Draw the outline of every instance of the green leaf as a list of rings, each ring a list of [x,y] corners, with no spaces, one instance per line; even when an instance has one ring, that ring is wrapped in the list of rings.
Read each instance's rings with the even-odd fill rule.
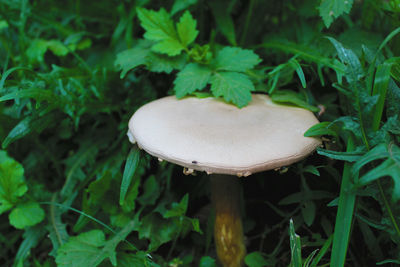
[[[99,206],[103,203],[105,194],[111,189],[111,184],[113,180],[113,176],[110,170],[105,170],[97,179],[90,183],[88,187],[87,192],[89,195],[88,201],[89,205],[98,206]]]
[[[141,239],[145,238],[150,240],[150,244],[148,249],[151,251],[157,249],[161,245],[174,239],[178,233],[180,228],[178,224],[174,221],[170,219],[164,219],[157,213],[152,213],[147,215],[143,218],[141,222],[141,226],[139,230],[139,238]]]
[[[24,170],[22,165],[7,155],[6,151],[0,150],[0,214],[12,208],[18,202],[19,198],[25,194],[28,188],[24,180]]]
[[[165,218],[177,217],[185,215],[188,205],[189,196],[186,193],[179,203],[172,203],[172,206],[170,210],[166,211],[163,215],[164,219]]]
[[[158,11],[149,10],[142,8],[137,8],[137,13],[140,20],[142,26],[146,31],[144,37],[148,40],[155,41],[159,42],[152,46],[153,51],[173,56],[180,54],[184,47],[180,42],[172,20],[170,16],[166,10],[162,8]]]
[[[144,183],[143,188],[143,194],[139,197],[138,201],[143,205],[154,205],[157,200],[159,196],[161,191],[160,186],[154,175],[152,175],[148,177]]]
[[[197,22],[193,18],[189,11],[185,11],[185,13],[181,16],[180,20],[177,24],[177,30],[181,43],[184,47],[188,47],[196,38],[199,32],[196,30],[196,26]]]
[[[387,62],[384,62],[384,63],[378,66],[376,71],[374,84],[373,89],[373,95],[379,95],[379,98],[374,111],[372,128],[375,132],[376,131],[378,130],[380,125],[384,107],[388,86],[390,79],[390,74],[392,66],[392,64]]]
[[[202,90],[206,86],[210,79],[211,74],[211,70],[204,66],[195,63],[191,63],[186,65],[184,69],[178,73],[176,78],[174,81],[174,90],[177,98],[181,98],[188,94],[190,94],[197,90]]]
[[[331,235],[325,242],[323,246],[319,251],[318,253],[313,260],[310,265],[310,267],[316,267],[325,254],[327,253],[331,245],[332,245],[333,235]]]
[[[148,10],[147,9],[138,7],[137,10],[137,14],[142,26],[146,31],[144,37],[149,40],[156,41],[160,41],[170,39],[177,39],[176,31],[172,20],[170,16],[166,10],[162,8],[158,11]]]
[[[216,70],[234,71],[243,72],[247,70],[251,69],[261,62],[261,59],[252,50],[244,49],[236,47],[225,47],[219,51],[216,57],[215,62],[215,66]]]
[[[298,61],[294,58],[293,58],[289,60],[289,62],[290,66],[295,70],[301,82],[303,88],[306,88],[306,82],[305,78],[304,73],[301,66]]]
[[[319,123],[314,125],[307,130],[304,134],[305,137],[311,137],[325,135],[329,135],[337,137],[337,133],[333,130],[328,128],[333,124],[330,122],[321,122]]]
[[[179,55],[184,48],[182,45],[179,40],[173,39],[167,39],[160,42],[159,42],[152,46],[152,51],[164,54],[166,54],[169,56],[174,56]]]
[[[115,65],[122,71],[120,75],[121,79],[125,77],[126,73],[130,70],[135,68],[138,66],[146,64],[147,62],[146,58],[150,51],[149,47],[144,46],[140,44],[133,48],[123,51],[117,54],[117,57],[115,61]]]
[[[231,45],[235,46],[237,45],[236,38],[235,30],[233,20],[230,14],[230,11],[228,7],[230,5],[230,1],[223,1],[219,0],[221,1],[212,1],[209,3],[217,25],[217,29],[224,35]]]
[[[22,120],[9,132],[7,136],[2,143],[2,147],[4,148],[8,147],[8,145],[32,132],[40,133],[43,129],[47,128],[50,124],[54,122],[56,118],[54,113],[49,113],[43,116],[37,116],[35,115],[26,117]]]
[[[227,102],[231,102],[240,108],[246,106],[251,100],[251,91],[254,91],[254,86],[250,79],[245,74],[234,72],[218,72],[213,75],[211,79],[211,90],[214,96],[219,97],[223,97]]]
[[[36,100],[37,101],[48,101],[49,103],[56,104],[66,102],[60,96],[56,95],[53,91],[50,90],[46,90],[34,88],[32,89],[17,90],[15,91],[7,94],[0,97],[0,102],[1,102],[9,100],[14,100],[22,98],[32,98]]]
[[[11,225],[18,229],[23,229],[36,224],[40,222],[44,219],[45,214],[43,209],[42,209],[38,203],[34,202],[29,202],[27,203],[19,204],[18,206],[13,209],[9,215],[9,220]]]
[[[23,235],[23,240],[20,245],[16,254],[14,262],[22,262],[30,256],[31,256],[31,250],[36,247],[39,243],[41,241],[45,238],[47,232],[45,228],[39,225],[39,226],[34,227],[30,227],[26,229]]]
[[[150,254],[149,254],[144,251],[139,251],[135,254],[134,254],[130,251],[128,252],[119,252],[117,256],[118,267],[133,267],[137,266],[144,267],[159,267],[161,266],[155,263],[150,259],[152,258]]]
[[[120,195],[119,204],[122,205],[124,204],[125,198],[132,180],[134,174],[138,166],[140,158],[140,152],[139,148],[135,146],[131,150],[126,161],[120,190]]]
[[[400,115],[400,105],[397,103],[400,103],[400,89],[393,80],[390,80],[389,83],[386,100],[387,104],[386,115],[387,117],[391,117],[398,116],[399,113]]]
[[[302,267],[301,245],[300,236],[295,233],[295,229],[294,226],[293,221],[294,220],[290,219],[290,223],[289,232],[290,239],[291,259],[291,266],[294,267]]]
[[[340,16],[345,13],[349,13],[351,9],[353,4],[353,0],[321,0],[321,3],[319,8],[320,14],[323,20],[326,27],[329,28],[334,19],[338,18]]]
[[[312,201],[303,201],[302,205],[301,206],[301,211],[304,221],[305,222],[307,226],[311,226],[314,221],[316,213],[316,206],[314,202]]]
[[[363,186],[368,184],[382,177],[388,176],[392,177],[394,185],[392,193],[392,198],[393,202],[400,200],[400,148],[394,144],[387,145],[385,144],[380,144],[371,150],[362,157],[354,166],[352,171],[357,172],[366,164],[372,161],[383,158],[387,158],[386,160],[376,167],[372,169],[362,176],[359,180],[358,186]]]
[[[331,256],[331,267],[341,266],[345,265],[346,256],[350,238],[351,234],[351,228],[353,219],[356,197],[356,192],[353,190],[351,190],[353,186],[352,184],[358,177],[357,173],[351,174],[351,163],[345,161],[343,172],[341,184],[340,189],[340,193],[338,201],[338,206],[333,237],[333,242]],[[346,152],[350,153],[354,151],[355,147],[354,141],[352,136],[349,136],[347,143],[347,148]]]
[[[48,44],[46,40],[41,39],[37,39],[32,41],[31,42],[27,50],[26,49],[26,54],[29,59],[32,63],[37,62],[43,62],[44,58],[44,54],[46,53],[48,46]]]
[[[358,160],[363,156],[364,152],[362,151],[357,151],[343,152],[330,150],[326,150],[321,148],[317,148],[317,153],[319,154],[333,159],[346,161],[349,162],[354,162]]]
[[[217,267],[216,260],[212,258],[209,256],[202,256],[202,258],[201,258],[199,263],[199,267]]]
[[[304,96],[296,92],[289,90],[279,90],[274,92],[271,96],[271,100],[275,102],[283,104],[286,103],[294,104],[295,105],[309,110],[313,112],[318,112],[320,108],[313,106],[306,102]]]
[[[303,168],[303,172],[307,172],[313,174],[317,176],[320,176],[320,173],[317,167],[313,165],[307,165],[307,166]]]
[[[58,249],[57,254],[56,260],[57,266],[64,267],[93,266],[95,265],[88,265],[89,262],[94,258],[98,257],[101,248],[106,242],[104,233],[100,230],[91,230],[91,231],[83,233],[75,237],[70,237],[69,241],[62,246]]]
[[[68,54],[70,50],[67,46],[62,43],[61,41],[57,40],[50,40],[46,43],[48,44],[48,49],[52,52],[57,56],[64,56]],[[72,50],[74,50],[75,49],[70,49]]]
[[[172,16],[178,12],[182,10],[186,9],[190,6],[195,4],[199,1],[195,0],[175,0],[173,5],[171,9],[171,16]]]
[[[129,222],[126,226],[113,236],[110,240],[106,241],[103,231],[99,230],[93,230],[81,234],[75,237],[71,237],[68,242],[59,248],[56,259],[57,266],[64,267],[93,266],[97,266],[108,258],[113,266],[117,266],[116,246],[122,241],[136,228],[138,223],[136,218]],[[134,246],[128,243],[132,249],[137,250]]]
[[[63,213],[65,210],[60,208],[59,206],[54,205],[50,205],[48,214],[46,214],[47,218],[48,218],[49,224],[47,228],[48,232],[48,236],[50,239],[53,246],[53,250],[48,254],[56,258],[56,253],[59,247],[61,246],[68,241],[69,237],[69,236],[66,229],[67,225],[63,222],[61,217]]]
[[[250,267],[258,267],[271,266],[271,262],[266,259],[265,258],[261,252],[255,251],[257,252],[253,252],[246,255],[244,260],[246,264]]]
[[[174,70],[181,70],[184,66],[186,62],[186,55],[183,54],[176,56],[173,57],[153,52],[149,52],[147,56],[146,61],[146,65],[149,71],[154,72],[159,72],[157,73],[164,72],[168,74],[169,74]]]
[[[345,63],[345,73],[346,78],[350,84],[353,84],[357,82],[363,75],[363,69],[359,60],[356,54],[350,49],[345,48],[342,44],[333,38],[331,37],[327,37],[327,38],[334,46],[338,54],[338,56],[340,60],[344,65]]]

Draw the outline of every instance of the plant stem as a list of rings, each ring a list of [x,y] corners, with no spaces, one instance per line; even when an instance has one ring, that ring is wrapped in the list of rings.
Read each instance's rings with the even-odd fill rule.
[[[211,185],[212,199],[215,211],[214,238],[218,257],[223,267],[238,267],[243,266],[246,249],[244,243],[244,239],[242,223],[240,211],[240,194],[241,190],[239,180],[237,177],[226,175],[211,175]]]

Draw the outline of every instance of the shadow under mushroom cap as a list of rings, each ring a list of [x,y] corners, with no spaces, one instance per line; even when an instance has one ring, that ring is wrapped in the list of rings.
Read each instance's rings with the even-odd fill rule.
[[[179,165],[196,170],[222,174],[241,175],[246,176],[253,173],[289,165],[305,157],[322,143],[318,138],[303,137],[305,131],[318,122],[313,113],[307,110],[295,107],[274,104],[268,96],[259,94],[253,94],[251,104],[241,109],[214,98],[201,98],[189,97],[179,100],[174,96],[165,97],[142,106],[130,119],[128,133],[145,151],[154,156]]]

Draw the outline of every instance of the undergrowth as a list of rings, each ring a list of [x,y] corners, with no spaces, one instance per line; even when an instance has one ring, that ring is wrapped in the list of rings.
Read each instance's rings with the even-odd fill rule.
[[[194,177],[184,177],[180,168],[166,162],[161,163],[131,146],[126,135],[129,117],[143,104],[166,95],[174,94],[179,98],[189,95],[218,97],[241,108],[249,103],[253,92],[269,94],[274,102],[310,109],[322,121],[308,130],[306,136],[323,138],[324,146],[306,160],[284,169],[257,174],[242,180],[244,203],[244,228],[248,253],[244,262],[249,266],[399,266],[400,259],[400,1],[307,0],[285,1],[212,1],[196,0],[54,1],[0,0],[0,142],[0,266],[217,266],[212,237],[212,220],[207,176],[199,173]]]

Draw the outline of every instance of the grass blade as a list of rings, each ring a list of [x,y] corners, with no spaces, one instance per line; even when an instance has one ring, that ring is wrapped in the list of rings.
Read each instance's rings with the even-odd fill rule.
[[[342,181],[339,198],[338,209],[336,219],[334,233],[330,267],[343,267],[345,262],[346,256],[350,235],[355,205],[356,196],[355,192],[351,190],[353,186],[352,183],[351,167],[352,163],[346,162],[344,166]],[[354,141],[352,136],[350,136],[347,142],[347,151],[350,152],[354,150],[355,146]],[[358,176],[356,175],[354,178]]]
[[[289,60],[289,63],[296,72],[301,82],[303,88],[306,88],[306,82],[304,73],[301,66],[298,61],[294,58],[293,58]]]
[[[373,90],[373,95],[379,95],[379,98],[374,112],[373,119],[372,129],[376,132],[379,128],[381,120],[384,107],[385,100],[389,82],[391,75],[391,68],[392,64],[386,62],[381,65],[380,64],[377,68]]]
[[[123,205],[127,192],[132,180],[134,174],[136,170],[139,163],[140,157],[140,152],[139,148],[136,146],[131,149],[131,150],[128,156],[125,167],[122,180],[120,191],[120,199],[119,201],[120,205]]]
[[[331,235],[325,242],[323,246],[319,251],[317,255],[315,257],[310,266],[311,267],[317,267],[317,265],[329,249],[331,247],[333,239],[333,235]]]

